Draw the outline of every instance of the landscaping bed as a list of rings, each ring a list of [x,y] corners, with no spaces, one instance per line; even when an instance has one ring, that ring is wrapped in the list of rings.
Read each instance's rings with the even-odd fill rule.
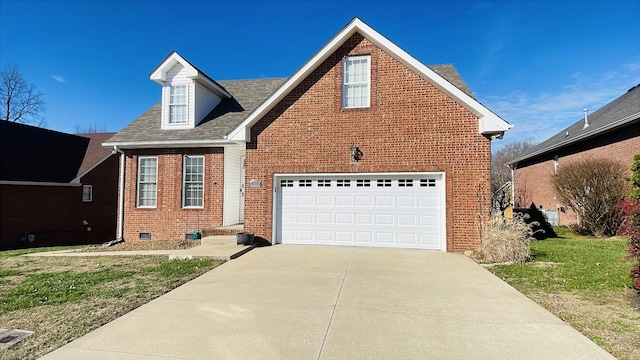
[[[169,261],[167,257],[140,256],[114,257],[31,257],[17,256],[29,252],[37,252],[43,249],[0,252],[0,323],[2,328],[34,331],[30,337],[6,350],[0,350],[0,359],[35,359],[111,321],[190,280],[220,265],[220,261],[196,260]]]
[[[620,359],[640,359],[640,297],[631,287],[630,269],[633,264],[626,261],[628,242],[624,237],[604,238],[585,237],[565,232],[564,236],[530,243],[534,260],[527,263],[504,265],[494,265],[488,269],[524,294],[584,334],[596,343]]]
[[[108,247],[96,246],[91,246],[82,250],[85,251],[92,252],[113,251],[132,251],[155,250],[179,250],[192,248],[201,244],[201,240],[134,240],[132,241],[125,241]]]

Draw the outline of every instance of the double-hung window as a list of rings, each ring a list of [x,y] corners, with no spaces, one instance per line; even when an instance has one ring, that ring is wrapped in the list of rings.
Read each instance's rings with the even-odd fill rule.
[[[157,185],[157,157],[145,157],[138,157],[138,163],[137,207],[156,207]]]
[[[204,156],[199,156],[185,155],[183,162],[183,207],[203,207],[204,199]]]
[[[344,108],[361,108],[370,106],[370,55],[363,56],[349,56],[344,58],[343,63],[343,86],[342,103]]]
[[[169,124],[185,124],[188,122],[187,117],[187,102],[186,85],[175,85],[170,87],[169,112]]]
[[[84,202],[92,202],[92,185],[83,185],[82,200]]]

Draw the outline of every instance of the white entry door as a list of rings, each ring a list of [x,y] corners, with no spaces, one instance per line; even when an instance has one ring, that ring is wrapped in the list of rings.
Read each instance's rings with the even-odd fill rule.
[[[386,247],[445,250],[445,227],[444,174],[417,174],[340,174],[307,176],[299,175],[276,176],[276,242],[284,244],[315,244]]]

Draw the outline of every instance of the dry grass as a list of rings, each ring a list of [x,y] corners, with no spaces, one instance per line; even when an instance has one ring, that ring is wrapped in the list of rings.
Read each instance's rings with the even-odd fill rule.
[[[624,294],[613,292],[598,295],[597,300],[591,297],[569,292],[547,293],[540,292],[534,293],[527,293],[526,295],[566,322],[615,356],[620,359],[640,359],[640,298],[629,288]]]
[[[0,360],[35,359],[109,322],[217,266],[221,263],[209,260],[170,261],[165,257],[130,256],[125,257],[47,257],[0,256],[0,267],[3,271],[0,281],[0,323],[2,328],[19,329],[35,331],[32,336],[7,350],[0,351]],[[59,293],[53,294],[51,289],[47,289],[46,283],[37,283],[35,278],[58,279],[63,283],[65,289],[70,287],[63,281],[71,281],[79,286],[89,284],[85,293],[74,297],[72,292],[65,301],[54,303],[44,300],[39,303],[25,305],[24,298],[31,295],[21,294],[18,290],[27,283],[34,284],[39,293],[46,293],[51,298]],[[104,274],[121,274],[104,280]]]
[[[482,229],[481,248],[471,255],[479,262],[488,263],[523,262],[530,260],[531,256],[529,245],[532,239],[532,231],[530,225],[526,224],[520,216],[516,216],[512,219],[508,219],[500,215],[493,215],[488,221],[483,224]]]

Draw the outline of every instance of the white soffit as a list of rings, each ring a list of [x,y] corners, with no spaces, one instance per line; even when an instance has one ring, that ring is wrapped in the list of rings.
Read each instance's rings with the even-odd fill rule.
[[[279,88],[257,108],[237,127],[228,136],[228,140],[239,141],[250,141],[250,127],[254,124],[280,101],[347,40],[354,34],[358,33],[382,49],[408,68],[449,96],[469,111],[479,118],[479,134],[489,134],[506,131],[513,126],[446,80],[356,17],[315,54]]]

